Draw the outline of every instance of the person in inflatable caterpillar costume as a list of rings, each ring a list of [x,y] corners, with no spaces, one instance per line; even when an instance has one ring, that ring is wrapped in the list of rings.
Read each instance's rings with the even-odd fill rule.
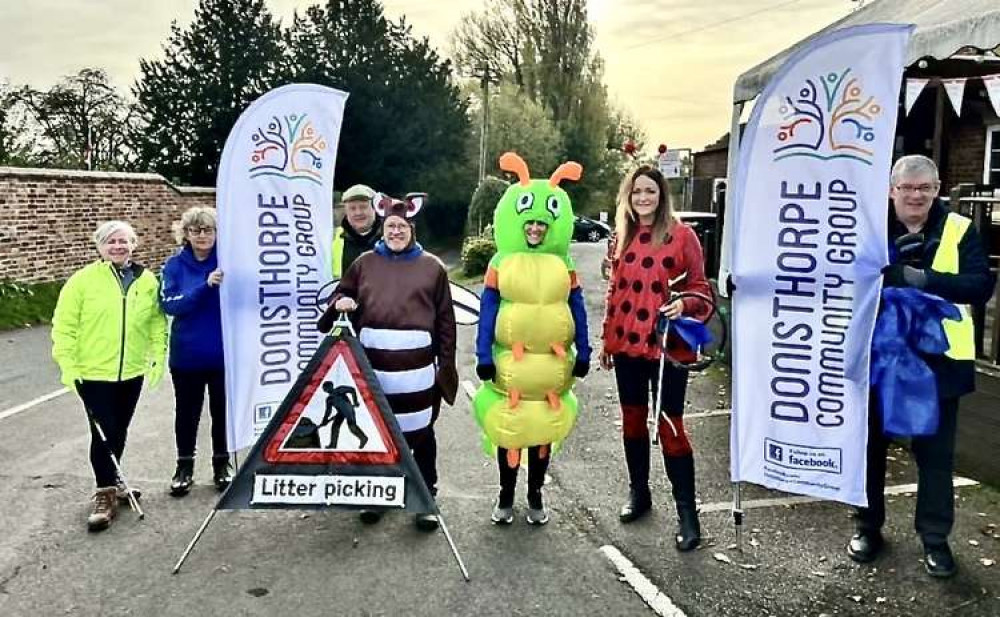
[[[497,249],[485,276],[476,348],[478,376],[484,381],[473,401],[476,418],[482,430],[485,451],[496,454],[501,488],[491,518],[493,524],[512,524],[514,496],[522,449],[528,448],[527,524],[540,525],[549,522],[541,492],[553,447],[567,437],[577,417],[577,401],[571,390],[574,378],[587,375],[591,354],[584,301],[569,252],[574,217],[569,197],[558,185],[564,179],[579,180],[583,168],[576,162],[563,163],[548,179],[530,179],[527,165],[517,154],[509,152],[500,157],[500,169],[517,174],[518,182],[510,186],[500,200],[493,216]]]

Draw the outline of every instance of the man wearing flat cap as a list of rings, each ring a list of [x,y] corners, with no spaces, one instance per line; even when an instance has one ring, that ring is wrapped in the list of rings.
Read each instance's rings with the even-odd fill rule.
[[[346,189],[342,196],[345,213],[341,224],[334,232],[332,264],[333,277],[339,279],[348,268],[361,254],[374,248],[375,244],[381,237],[381,221],[377,216],[372,204],[375,192],[369,185],[357,184]]]

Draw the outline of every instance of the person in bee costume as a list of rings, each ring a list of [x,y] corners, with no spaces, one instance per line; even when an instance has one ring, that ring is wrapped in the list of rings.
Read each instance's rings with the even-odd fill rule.
[[[490,519],[495,524],[510,524],[513,520],[514,494],[522,449],[528,450],[528,482],[526,522],[537,526],[549,522],[542,498],[542,488],[553,447],[563,441],[571,431],[577,415],[577,401],[571,390],[575,378],[587,375],[591,356],[584,300],[569,253],[574,218],[569,196],[558,185],[564,179],[579,180],[583,168],[576,162],[563,163],[548,179],[531,179],[525,162],[516,153],[507,153],[500,157],[500,169],[516,174],[519,181],[507,189],[494,212],[494,228],[497,249],[485,276],[477,340],[477,375],[484,381],[473,400],[475,415],[483,433],[484,448],[489,454],[496,453],[501,489]]]

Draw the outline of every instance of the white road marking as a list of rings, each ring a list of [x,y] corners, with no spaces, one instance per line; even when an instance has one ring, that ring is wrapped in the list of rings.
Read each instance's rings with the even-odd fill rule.
[[[68,388],[65,387],[58,390],[39,397],[28,402],[0,412],[0,420],[2,420],[20,413],[40,404],[48,401],[69,392]]]
[[[605,545],[599,549],[615,566],[621,574],[621,579],[631,587],[649,607],[653,612],[662,617],[685,617],[685,613],[673,603],[669,597],[661,591],[626,557],[615,547],[611,545]]]
[[[724,410],[707,411],[692,413],[684,413],[684,419],[692,419],[713,417],[726,416],[731,415],[731,409],[722,409]]]
[[[744,510],[755,508],[775,507],[829,501],[805,496],[760,499],[743,501],[742,506]],[[886,487],[885,495],[905,495],[917,492],[917,483]],[[724,511],[731,511],[733,502],[718,502],[699,506],[699,512],[706,513]],[[952,483],[955,488],[975,486],[980,485],[977,481],[967,478],[955,476]]]

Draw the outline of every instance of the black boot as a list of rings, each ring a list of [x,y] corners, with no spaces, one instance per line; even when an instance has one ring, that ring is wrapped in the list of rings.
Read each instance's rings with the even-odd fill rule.
[[[217,490],[221,492],[227,488],[232,480],[230,472],[230,459],[228,455],[215,455],[212,460],[213,466],[213,481]]]
[[[693,453],[684,456],[672,457],[664,455],[664,461],[668,477],[671,481],[673,494],[677,509],[679,521],[679,527],[675,540],[676,547],[680,552],[689,551],[697,547],[701,541],[700,527],[695,496],[695,475]]]
[[[175,472],[171,482],[170,493],[172,496],[179,497],[185,496],[190,490],[193,484],[194,457],[182,457],[177,459],[177,464]]]
[[[619,516],[621,523],[631,523],[645,516],[651,510],[651,496],[648,483],[650,454],[649,441],[644,437],[639,439],[623,439],[624,450],[630,483],[630,492],[629,501],[621,507]]]

